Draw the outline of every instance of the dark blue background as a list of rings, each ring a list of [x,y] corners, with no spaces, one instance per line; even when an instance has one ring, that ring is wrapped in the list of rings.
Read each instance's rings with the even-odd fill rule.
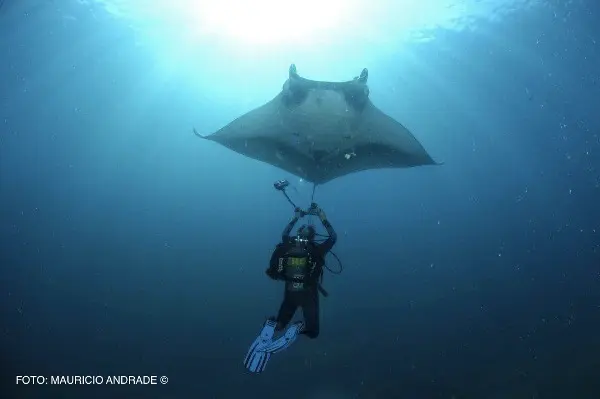
[[[435,41],[412,47],[421,64],[408,75],[395,71],[401,61],[391,58],[369,71],[393,79],[372,84],[372,101],[411,115],[413,131],[443,167],[370,171],[341,178],[318,188],[316,198],[340,235],[336,250],[346,266],[342,276],[325,276],[330,298],[323,300],[321,337],[313,342],[302,341],[274,358],[261,376],[247,374],[240,362],[265,317],[276,312],[283,289],[262,274],[272,249],[291,213],[289,206],[270,186],[275,179],[288,178],[297,186],[296,198],[306,206],[311,188],[283,172],[192,137],[191,125],[208,132],[229,121],[221,113],[242,114],[244,106],[221,112],[207,96],[181,85],[162,84],[159,94],[140,83],[154,64],[152,53],[135,45],[128,28],[78,9],[69,10],[79,21],[57,23],[58,5],[33,7],[25,13],[9,1],[0,10],[0,280],[2,385],[10,398],[238,398],[600,398],[600,93],[599,14],[593,2],[547,3],[472,32],[440,31]],[[69,387],[15,386],[15,375],[168,375],[167,386]],[[283,68],[275,84],[286,78]],[[403,91],[419,93],[407,99]],[[396,90],[377,94],[392,85]]]

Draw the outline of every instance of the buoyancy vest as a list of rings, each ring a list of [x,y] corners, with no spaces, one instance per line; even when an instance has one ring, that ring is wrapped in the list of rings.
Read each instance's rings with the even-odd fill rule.
[[[278,273],[286,282],[286,289],[290,291],[301,291],[305,289],[307,285],[312,285],[317,283],[318,275],[317,261],[311,253],[311,248],[307,245],[300,243],[293,243],[288,247],[283,256],[279,257],[278,264]]]

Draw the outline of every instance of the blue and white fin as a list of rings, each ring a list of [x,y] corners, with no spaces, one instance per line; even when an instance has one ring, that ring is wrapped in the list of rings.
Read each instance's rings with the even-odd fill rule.
[[[246,357],[244,363],[248,371],[255,373],[260,373],[264,371],[269,360],[271,356],[271,353],[262,351],[254,351]]]
[[[293,323],[287,330],[284,335],[267,345],[263,346],[261,350],[270,354],[279,352],[286,349],[293,344],[298,336],[302,331],[304,327],[304,322],[298,321],[300,322]]]
[[[273,343],[272,341],[277,323],[274,321],[269,319],[266,320],[260,333],[250,347],[245,357],[244,362],[245,367],[250,371],[254,373],[260,373],[264,370],[271,354],[263,349]]]

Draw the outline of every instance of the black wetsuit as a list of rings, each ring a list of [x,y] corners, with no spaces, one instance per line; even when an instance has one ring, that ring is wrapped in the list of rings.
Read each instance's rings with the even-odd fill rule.
[[[303,244],[298,244],[295,239],[290,237],[289,233],[299,218],[293,218],[283,231],[281,243],[274,250],[267,273],[273,278],[285,280],[285,286],[284,297],[276,319],[278,331],[285,328],[294,315],[298,307],[302,308],[305,324],[302,334],[315,339],[319,334],[319,282],[325,262],[325,256],[332,248],[336,242],[337,236],[331,224],[326,220],[322,221],[330,237],[322,243],[310,242]],[[304,256],[309,259],[312,266],[312,272],[302,281],[291,279],[283,273],[281,265],[289,258],[303,258]],[[285,267],[296,266],[288,261]]]

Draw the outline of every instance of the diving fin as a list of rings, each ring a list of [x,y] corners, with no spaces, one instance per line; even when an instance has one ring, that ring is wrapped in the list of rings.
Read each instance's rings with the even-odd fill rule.
[[[254,373],[260,373],[264,370],[271,354],[270,352],[265,352],[264,348],[272,343],[272,339],[274,335],[277,322],[268,318],[264,324],[262,329],[259,335],[252,344],[244,360],[245,367],[250,371]]]
[[[267,352],[261,351],[255,351],[248,354],[244,362],[245,365],[248,370],[253,373],[260,373],[265,370],[267,362],[268,362],[272,354]]]
[[[298,336],[302,331],[304,327],[304,322],[300,321],[299,322],[293,323],[287,330],[284,335],[279,338],[275,341],[272,341],[268,344],[262,347],[261,351],[263,351],[269,354],[276,353],[281,351],[289,347],[295,341]]]

